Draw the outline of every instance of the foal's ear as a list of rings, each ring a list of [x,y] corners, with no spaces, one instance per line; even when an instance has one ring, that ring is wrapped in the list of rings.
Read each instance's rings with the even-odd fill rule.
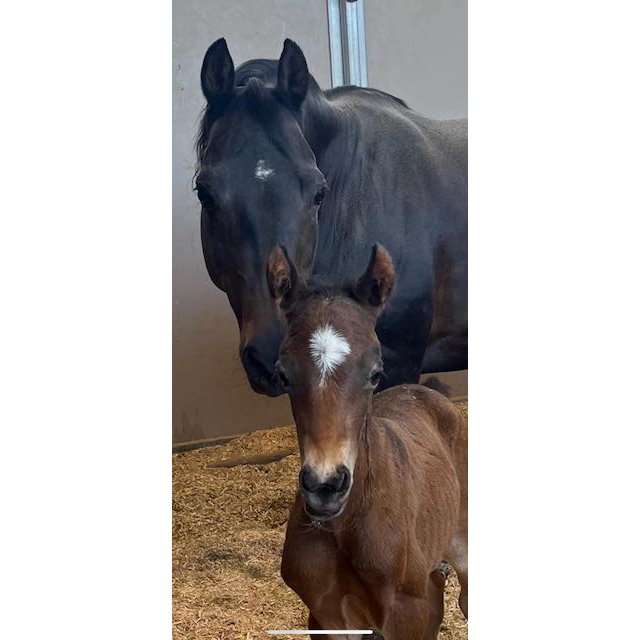
[[[298,45],[290,39],[285,39],[283,50],[279,60],[276,92],[292,107],[298,109],[303,101],[307,93],[309,72],[304,54]]]
[[[395,270],[392,258],[385,248],[378,244],[375,244],[372,249],[371,257],[367,269],[357,282],[355,290],[358,298],[365,303],[377,308],[381,311],[387,301],[392,290],[395,276]]]
[[[297,285],[298,280],[297,273],[295,266],[290,259],[285,248],[280,245],[274,248],[269,257],[267,265],[267,278],[270,292],[277,304],[285,306],[291,301]]]
[[[201,84],[204,95],[210,105],[219,106],[224,106],[229,99],[233,95],[235,74],[233,61],[229,53],[225,38],[220,38],[210,46],[205,55],[201,71]]]

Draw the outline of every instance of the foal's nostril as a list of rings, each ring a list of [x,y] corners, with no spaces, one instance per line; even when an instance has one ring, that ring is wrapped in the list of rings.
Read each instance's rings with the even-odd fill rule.
[[[299,480],[301,488],[308,492],[312,492],[317,485],[317,483],[313,482],[313,475],[311,471],[308,467],[303,467],[300,472]]]
[[[351,480],[351,475],[349,469],[343,465],[339,465],[335,472],[322,482],[320,482],[315,472],[310,468],[306,466],[301,469],[299,479],[300,485],[303,490],[309,493],[336,494],[345,493],[349,488]]]
[[[338,481],[338,486],[336,487],[336,491],[341,493],[347,491],[350,485],[351,475],[349,469],[345,465],[341,465],[337,468],[336,473]]]

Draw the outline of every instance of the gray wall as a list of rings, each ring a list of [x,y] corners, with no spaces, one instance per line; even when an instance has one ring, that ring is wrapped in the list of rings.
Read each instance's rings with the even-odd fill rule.
[[[387,0],[365,0],[365,26],[369,85],[386,91],[404,99],[409,106],[428,116],[438,118],[467,117],[467,0],[403,0],[391,2]]]
[[[191,188],[195,159],[194,144],[198,117],[204,103],[199,86],[200,63],[207,48],[217,37],[226,37],[235,65],[254,57],[278,58],[285,36],[296,40],[305,52],[310,69],[322,87],[331,87],[326,0],[174,0],[173,11],[173,440],[179,442],[240,432],[292,422],[286,397],[271,399],[252,393],[238,358],[238,328],[225,295],[212,284],[204,266],[199,235],[199,204]],[[398,95],[419,111],[437,117],[456,117],[466,114],[466,2],[455,0],[401,1],[366,0],[365,11],[369,84]]]

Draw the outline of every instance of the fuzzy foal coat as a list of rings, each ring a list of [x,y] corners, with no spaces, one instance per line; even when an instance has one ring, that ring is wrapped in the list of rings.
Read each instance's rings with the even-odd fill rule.
[[[435,391],[416,385],[392,387],[374,396],[360,441],[353,488],[344,512],[334,520],[322,523],[313,522],[306,513],[298,492],[289,520],[281,568],[283,579],[301,598],[310,610],[310,629],[374,629],[383,633],[386,640],[406,640],[436,638],[443,611],[443,578],[436,569],[444,558],[456,568],[462,587],[461,606],[466,616],[467,474],[467,435],[465,422],[451,402]]]

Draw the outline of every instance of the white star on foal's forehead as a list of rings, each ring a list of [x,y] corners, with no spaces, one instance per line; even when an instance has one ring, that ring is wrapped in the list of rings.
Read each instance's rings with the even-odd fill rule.
[[[338,366],[343,362],[351,350],[349,344],[345,338],[329,324],[325,325],[315,330],[310,338],[310,350],[312,358],[320,373],[320,386],[324,385],[327,375],[333,373]]]
[[[269,168],[265,160],[260,158],[257,163],[254,171],[254,175],[258,180],[265,181],[274,173],[273,169]]]

